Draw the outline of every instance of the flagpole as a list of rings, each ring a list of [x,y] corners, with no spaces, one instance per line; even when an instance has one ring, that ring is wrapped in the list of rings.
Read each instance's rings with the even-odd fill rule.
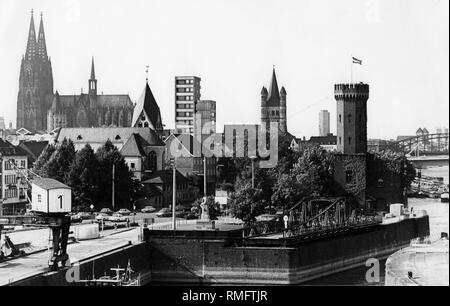
[[[354,83],[353,82],[353,57],[351,54],[351,79],[350,84]]]

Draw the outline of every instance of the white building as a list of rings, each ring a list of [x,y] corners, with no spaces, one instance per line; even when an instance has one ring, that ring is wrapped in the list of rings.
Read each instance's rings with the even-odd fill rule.
[[[0,138],[0,215],[10,215],[15,214],[21,211],[25,211],[28,202],[26,196],[27,186],[26,182],[22,179],[22,175],[25,175],[28,167],[28,158],[27,154],[23,149],[8,142]]]
[[[178,133],[183,133],[194,134],[194,120],[195,106],[197,101],[199,101],[201,96],[200,91],[201,88],[200,83],[201,79],[199,77],[191,76],[176,76],[175,79],[175,127]]]

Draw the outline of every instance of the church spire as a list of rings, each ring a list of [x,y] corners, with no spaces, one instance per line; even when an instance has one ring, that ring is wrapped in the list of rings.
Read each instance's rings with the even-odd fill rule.
[[[97,94],[97,81],[95,78],[95,77],[94,58],[92,56],[91,69],[91,73],[89,81],[88,80],[89,86],[89,95],[94,96],[98,95]]]
[[[30,60],[34,58],[36,51],[36,37],[34,23],[33,12],[33,8],[31,11],[31,17],[29,31],[28,39],[27,44],[26,53],[25,55],[26,59]]]
[[[270,86],[269,91],[269,98],[274,98],[279,99],[279,92],[276,75],[275,71],[275,67],[273,67],[273,72]]]
[[[43,59],[47,59],[47,53],[45,37],[43,22],[43,15],[41,11],[40,17],[41,15],[40,22],[38,38],[38,44],[37,42],[38,49],[37,53],[39,57]]]
[[[91,68],[91,74],[90,78],[91,80],[95,80],[95,74],[94,61],[94,57],[92,57]]]

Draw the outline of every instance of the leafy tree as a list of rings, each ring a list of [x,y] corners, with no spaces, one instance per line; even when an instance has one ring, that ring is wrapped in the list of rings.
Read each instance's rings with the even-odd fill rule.
[[[231,212],[233,216],[242,220],[246,224],[244,225],[249,225],[253,223],[258,215],[264,213],[264,208],[266,204],[266,201],[264,201],[262,193],[260,189],[251,188],[251,184],[246,180],[238,179],[235,187],[236,191],[231,195],[231,201],[230,206]]]
[[[56,150],[56,146],[50,143],[44,148],[34,165],[33,171],[39,175],[42,176],[47,177],[46,173],[44,173],[44,167],[47,162],[48,162],[52,155]]]
[[[52,178],[61,182],[66,183],[67,181],[66,177],[69,172],[72,163],[75,157],[75,148],[73,143],[70,139],[64,138],[64,139],[59,146],[57,146],[55,151],[41,169],[40,174],[42,176]]]
[[[70,167],[70,170],[67,176],[67,184],[72,187],[75,205],[79,207],[86,207],[93,203],[94,199],[98,199],[100,198],[98,182],[101,175],[99,171],[99,164],[94,152],[90,145],[86,143],[85,147],[78,151],[73,162]]]
[[[273,189],[272,202],[276,205],[288,209],[298,202],[302,198],[306,196],[331,196],[334,187],[333,170],[333,155],[317,146],[306,148],[288,173],[278,172],[275,171],[275,183]]]
[[[132,180],[132,174],[125,162],[124,158],[109,139],[104,145],[97,150],[96,155],[98,162],[100,175],[99,176],[98,185],[100,192],[96,200],[105,205],[111,207],[112,203],[112,170],[114,164],[115,172],[114,178],[115,186],[115,201],[116,207],[129,207],[132,194],[133,185]]]
[[[291,172],[303,189],[307,191],[312,196],[329,196],[333,189],[334,184],[333,169],[333,155],[325,150],[318,146],[313,146],[315,147],[308,148],[303,151],[302,155],[294,166]]]

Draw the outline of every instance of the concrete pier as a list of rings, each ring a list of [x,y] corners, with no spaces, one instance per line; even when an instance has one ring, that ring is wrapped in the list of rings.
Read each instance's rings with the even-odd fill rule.
[[[414,244],[397,252],[389,257],[386,263],[386,267],[385,286],[449,286],[449,243],[448,239],[442,239],[430,244]]]
[[[146,245],[139,240],[141,228],[134,228],[132,229],[120,232],[96,239],[89,240],[73,243],[68,245],[68,252],[71,264],[80,264],[80,279],[91,278],[94,270],[96,275],[102,275],[106,272],[109,273],[109,268],[120,266],[125,267],[129,258],[132,264],[137,257],[130,258],[129,252],[133,252],[132,248]],[[5,285],[72,285],[65,282],[65,275],[67,268],[54,272],[49,272],[48,263],[49,252],[43,251],[22,257],[13,259],[0,263],[0,286]]]

